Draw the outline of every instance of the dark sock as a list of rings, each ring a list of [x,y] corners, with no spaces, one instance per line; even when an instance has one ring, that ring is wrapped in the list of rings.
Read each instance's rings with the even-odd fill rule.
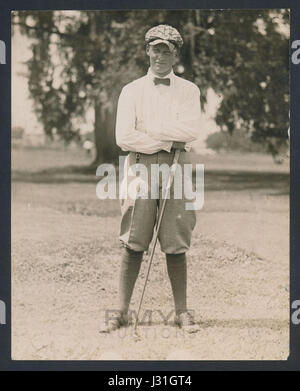
[[[139,273],[143,256],[143,252],[138,252],[131,250],[125,247],[121,263],[119,283],[119,308],[125,315],[128,311],[129,306],[134,287]]]
[[[170,280],[173,294],[175,306],[175,310],[177,315],[183,312],[187,311],[187,271],[186,256],[184,252],[180,254],[166,254],[167,267],[168,273]]]

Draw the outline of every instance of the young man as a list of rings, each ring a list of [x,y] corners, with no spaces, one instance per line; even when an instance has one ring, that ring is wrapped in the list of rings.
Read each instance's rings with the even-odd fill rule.
[[[190,149],[185,145],[200,136],[200,92],[198,87],[191,82],[176,76],[173,71],[173,66],[177,60],[179,50],[183,43],[182,37],[176,29],[167,25],[159,25],[146,32],[146,52],[149,57],[150,65],[147,75],[132,82],[124,87],[119,97],[116,126],[116,141],[123,151],[129,151],[125,166],[129,167],[134,164],[141,163],[145,165],[150,173],[151,164],[167,164],[171,166],[176,148],[182,149],[179,161],[180,166],[189,162],[185,151]],[[144,251],[147,251],[152,238],[158,212],[160,212],[163,185],[159,183],[159,199],[132,198],[128,197],[121,201],[122,218],[120,232],[120,240],[125,245],[121,266],[119,288],[119,305],[118,316],[107,324],[103,332],[108,332],[128,324],[128,310],[135,283],[138,276]],[[187,309],[187,277],[186,252],[190,246],[191,235],[196,222],[195,210],[186,210],[186,198],[177,199],[171,197],[167,201],[158,237],[162,251],[166,254],[167,268],[173,294],[176,314],[174,323],[190,332],[198,331],[199,327],[192,315]],[[125,183],[128,187],[133,179],[128,176],[128,169],[125,168]]]

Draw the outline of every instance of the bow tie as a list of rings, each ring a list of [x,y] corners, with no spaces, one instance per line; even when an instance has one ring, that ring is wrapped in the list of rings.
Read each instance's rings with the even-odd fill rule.
[[[168,86],[170,86],[170,78],[159,78],[155,77],[154,80],[154,84],[157,85],[162,84]]]

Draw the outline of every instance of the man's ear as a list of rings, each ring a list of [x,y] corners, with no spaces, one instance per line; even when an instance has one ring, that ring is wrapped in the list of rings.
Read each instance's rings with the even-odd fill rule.
[[[146,53],[149,57],[149,53],[150,47],[148,44],[146,47]]]
[[[175,65],[179,60],[179,55],[177,50],[176,49],[173,55],[173,65]]]

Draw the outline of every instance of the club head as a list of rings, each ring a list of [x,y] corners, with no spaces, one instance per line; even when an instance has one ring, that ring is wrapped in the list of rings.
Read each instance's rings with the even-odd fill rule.
[[[134,342],[136,342],[141,341],[141,337],[139,333],[138,334],[137,330],[134,330],[133,336]]]

